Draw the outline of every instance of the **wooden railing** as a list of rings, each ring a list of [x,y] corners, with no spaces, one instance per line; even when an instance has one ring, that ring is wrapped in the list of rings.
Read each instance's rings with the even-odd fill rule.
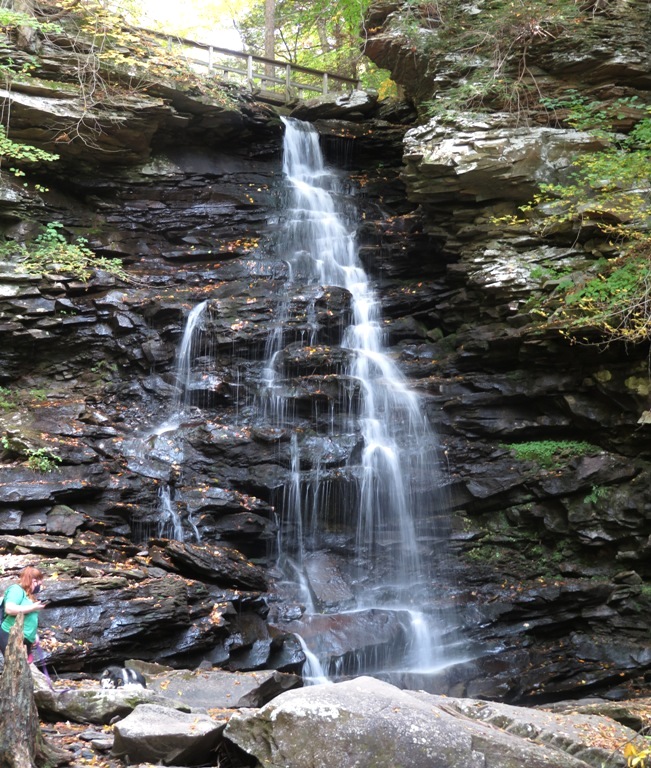
[[[248,89],[260,100],[275,104],[286,104],[298,98],[308,98],[315,94],[326,95],[330,93],[349,92],[360,87],[358,80],[332,73],[231,50],[149,30],[145,30],[150,34],[166,40],[169,49],[184,57],[194,70],[212,75],[223,81],[231,82]]]

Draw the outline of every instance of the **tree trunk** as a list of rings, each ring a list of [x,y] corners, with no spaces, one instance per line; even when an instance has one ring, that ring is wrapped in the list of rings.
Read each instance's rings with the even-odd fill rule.
[[[4,670],[0,679],[0,768],[38,768],[45,765],[61,765],[71,761],[71,754],[62,752],[52,747],[45,742],[41,733],[38,713],[33,694],[33,682],[26,655],[23,640],[24,614],[18,614],[14,625],[11,630],[4,660]]]
[[[276,5],[275,0],[265,0],[264,27],[264,57],[270,59],[275,59],[275,17]],[[274,74],[274,68],[270,65],[265,65],[265,75],[271,78]]]
[[[326,21],[322,17],[316,21],[316,28],[319,39],[320,45],[323,53],[330,52],[331,48],[328,38]]]
[[[18,35],[16,43],[18,49],[31,53],[36,53],[39,41],[37,32],[35,27],[25,25],[17,28]],[[14,0],[13,7],[15,11],[24,13],[30,16],[35,16],[35,0]]]

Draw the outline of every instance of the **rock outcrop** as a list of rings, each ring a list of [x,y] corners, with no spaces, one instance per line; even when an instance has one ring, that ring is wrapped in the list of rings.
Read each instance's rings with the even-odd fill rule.
[[[623,755],[613,754],[614,743],[640,743],[636,733],[608,718],[595,715],[550,713],[540,710],[528,710],[476,701],[435,696],[421,692],[404,691],[370,678],[359,678],[353,681],[303,689],[282,694],[260,710],[235,714],[226,725],[225,736],[270,768],[302,768],[307,765],[355,764],[364,768],[374,766],[400,766],[404,768],[425,768],[434,764],[446,768],[458,768],[475,763],[502,768],[552,765],[565,768],[584,768],[601,765],[603,760],[612,760],[614,765],[627,765]]]
[[[623,768],[627,765],[626,756],[645,752],[644,732],[649,715],[649,699],[617,704],[595,699],[561,702],[549,707],[524,708],[492,702],[402,690],[374,678],[362,677],[341,683],[299,687],[297,677],[251,673],[235,675],[212,671],[178,672],[155,665],[140,665],[147,678],[148,688],[100,689],[94,680],[80,680],[67,688],[49,684],[35,669],[36,701],[48,720],[64,717],[78,723],[104,725],[102,731],[89,728],[83,735],[95,751],[132,764],[134,760],[180,765],[202,765],[219,762],[234,766],[259,765],[287,768],[354,763],[361,766],[462,766],[477,760],[488,766],[545,765],[600,768],[604,762]]]
[[[12,137],[60,151],[62,162],[39,166],[26,187],[2,168],[0,219],[8,243],[0,269],[0,545],[6,584],[25,563],[40,562],[48,575],[42,638],[45,661],[64,673],[97,671],[108,662],[132,657],[190,668],[203,662],[227,669],[300,671],[305,656],[292,629],[308,630],[303,603],[286,597],[273,569],[279,496],[292,461],[287,434],[262,429],[250,415],[275,300],[288,281],[288,265],[273,247],[282,197],[281,124],[276,114],[244,96],[229,106],[158,83],[112,107],[98,141],[54,141],[61,121],[78,117],[79,97],[46,82],[31,94],[18,83],[11,93]],[[561,235],[551,241],[495,221],[526,201],[539,182],[562,177],[574,152],[598,147],[599,140],[561,125],[517,124],[509,113],[454,114],[416,126],[411,106],[389,107],[369,99],[324,113],[321,105],[299,105],[316,122],[329,158],[349,171],[360,214],[359,251],[381,297],[389,352],[420,394],[440,437],[450,545],[442,557],[451,578],[430,599],[468,651],[463,662],[424,679],[394,679],[410,686],[511,702],[556,700],[588,691],[619,698],[645,690],[651,657],[648,635],[649,463],[647,349],[575,345],[537,321],[529,301],[552,290],[556,272],[608,253],[607,242]],[[346,291],[313,289],[293,295],[295,342],[281,353],[293,385],[292,405],[300,415],[325,414],[339,393],[344,351],[333,352],[350,306]],[[547,41],[538,51],[547,76],[619,93],[624,79],[642,95],[649,89],[648,42],[642,24],[613,43],[599,26],[599,45],[570,55],[565,41]],[[55,220],[69,240],[81,235],[99,255],[123,258],[129,283],[100,270],[87,281],[72,278],[56,264],[39,276],[23,271],[18,246]],[[209,343],[190,379],[192,415],[172,428],[169,423],[178,389],[177,357],[187,317],[205,299]],[[335,646],[338,657],[352,659],[361,646],[380,656],[405,643],[400,623],[372,613],[344,619],[337,615],[312,630],[332,638],[346,621],[363,641]],[[335,520],[309,587],[328,610],[347,605],[351,594],[339,568],[355,535]],[[404,54],[405,41],[392,34],[388,51],[375,35],[368,50],[420,99],[442,87],[432,61]],[[509,447],[512,443],[545,440],[586,440],[590,450],[550,466],[521,459]],[[325,445],[316,422],[310,471],[322,460],[333,474],[361,447],[353,440]],[[303,342],[316,326],[324,342],[307,348]],[[616,55],[621,39],[639,41]],[[425,538],[431,557],[438,543]]]
[[[590,220],[581,231],[555,226],[549,238],[511,218],[542,183],[565,182],[577,155],[599,150],[602,137],[568,126],[563,110],[550,114],[533,98],[505,108],[503,91],[488,88],[474,101],[463,88],[485,62],[480,48],[474,58],[458,55],[452,31],[463,21],[467,30],[486,24],[486,41],[495,33],[496,17],[482,2],[460,10],[461,19],[425,6],[417,10],[393,3],[376,3],[369,12],[368,55],[385,67],[426,116],[406,134],[402,179],[430,251],[419,272],[421,281],[411,294],[410,322],[405,321],[402,275],[382,284],[389,331],[405,367],[429,401],[432,418],[438,427],[448,464],[450,502],[459,512],[453,548],[472,569],[461,569],[459,599],[466,607],[467,631],[478,639],[503,640],[498,657],[484,661],[491,673],[465,690],[481,696],[554,697],[572,676],[579,686],[600,686],[609,676],[610,658],[619,658],[622,688],[610,677],[613,696],[622,695],[627,681],[642,672],[649,649],[644,633],[647,611],[648,473],[649,465],[647,345],[599,344],[593,329],[578,330],[574,342],[538,313],[564,273],[572,278],[588,265],[617,251]],[[569,92],[586,102],[649,104],[649,17],[643,2],[597,4],[571,34],[542,34],[554,10],[533,7],[514,24],[537,20],[518,82],[553,100]],[[546,465],[541,455],[524,462],[510,447],[528,442],[582,440],[593,446],[587,453]],[[503,61],[505,76],[518,73],[520,48]],[[625,647],[633,651],[635,671],[624,672],[620,666]],[[563,670],[567,658],[580,658],[584,674]],[[633,113],[624,108],[618,117],[622,131],[629,131]],[[516,664],[523,674],[517,686],[503,665]],[[544,676],[543,685],[529,686],[526,668]]]

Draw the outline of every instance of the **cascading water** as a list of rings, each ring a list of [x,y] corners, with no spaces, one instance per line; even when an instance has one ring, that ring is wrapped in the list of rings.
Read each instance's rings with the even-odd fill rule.
[[[195,332],[208,306],[208,301],[203,301],[194,307],[188,315],[183,334],[177,353],[175,377],[176,385],[173,413],[170,421],[173,423],[187,411],[191,401],[192,381],[191,377],[193,360],[197,353],[198,340]]]
[[[184,434],[181,428],[184,420],[188,418],[192,397],[193,361],[197,358],[206,339],[200,331],[202,319],[208,308],[208,301],[203,301],[194,307],[189,313],[185,323],[184,332],[177,350],[174,377],[175,389],[172,407],[167,419],[143,437],[132,440],[130,447],[125,446],[125,454],[131,454],[129,466],[144,475],[155,477],[160,480],[157,498],[157,536],[183,541],[185,537],[183,524],[177,508],[176,489],[184,459]],[[199,532],[192,519],[187,519],[196,540],[200,540]]]
[[[287,118],[284,148],[284,205],[280,211],[275,262],[256,261],[254,269],[272,284],[273,317],[268,316],[264,360],[233,354],[237,380],[230,379],[235,419],[243,432],[265,444],[265,467],[255,481],[271,492],[278,525],[276,573],[268,621],[286,634],[298,637],[305,656],[304,677],[309,684],[358,673],[389,677],[408,687],[421,687],[452,659],[451,647],[456,640],[452,609],[445,607],[444,505],[440,503],[437,442],[423,410],[421,399],[411,389],[387,350],[378,298],[359,257],[355,233],[358,219],[354,196],[342,176],[325,165],[316,130],[307,124]],[[190,512],[182,522],[177,510],[188,430],[206,421],[202,410],[213,406],[221,378],[215,374],[215,332],[219,300],[213,297],[191,309],[176,356],[175,391],[169,417],[143,438],[135,438],[128,466],[159,482],[158,535],[184,539],[184,524],[199,542],[199,532]]]
[[[277,252],[288,262],[289,275],[278,311],[279,320],[270,334],[258,406],[269,429],[289,436],[288,475],[276,505],[280,519],[278,553],[284,588],[295,593],[305,610],[296,630],[328,675],[359,673],[387,668],[431,669],[441,662],[442,634],[434,610],[420,610],[431,602],[432,579],[440,573],[433,551],[442,534],[436,531],[438,474],[437,444],[418,399],[386,351],[378,299],[359,259],[355,233],[354,206],[338,175],[326,167],[316,130],[307,123],[285,119],[284,168],[288,198]],[[312,320],[315,306],[336,289],[350,300],[341,318],[340,349],[337,353],[330,339],[319,339],[318,323]],[[379,626],[394,638],[391,652],[367,637],[357,644],[369,649],[353,653],[354,641],[329,650],[328,639],[346,633],[373,634]],[[329,359],[320,376],[304,376],[299,385],[292,361]],[[313,412],[307,415],[301,407],[300,387],[311,387]],[[291,320],[294,305],[300,305],[302,323]]]

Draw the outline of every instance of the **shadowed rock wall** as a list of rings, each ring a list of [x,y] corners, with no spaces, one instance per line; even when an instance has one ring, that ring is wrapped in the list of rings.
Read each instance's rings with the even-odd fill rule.
[[[102,147],[74,144],[61,161],[31,176],[50,189],[43,194],[2,172],[0,219],[5,236],[21,241],[47,221],[61,221],[68,236],[83,235],[100,255],[124,257],[132,282],[123,284],[102,272],[83,284],[53,270],[40,278],[21,273],[16,257],[7,256],[0,274],[0,435],[0,540],[7,579],[26,562],[41,561],[50,576],[43,642],[49,660],[64,672],[132,656],[187,666],[204,661],[231,669],[298,669],[303,658],[297,640],[276,626],[301,615],[301,605],[277,605],[270,571],[276,526],[273,503],[289,464],[288,445],[260,432],[242,410],[254,394],[253,372],[264,351],[275,295],[288,270],[273,244],[280,206],[280,125],[274,113],[250,102],[230,111],[167,92],[164,104],[143,100],[120,114],[140,138],[110,163]],[[592,146],[593,139],[575,132],[513,125],[509,115],[488,115],[445,127],[435,123],[414,127],[410,108],[381,106],[363,115],[342,113],[317,122],[328,156],[348,169],[360,209],[359,239],[362,257],[381,294],[391,352],[419,391],[441,437],[443,469],[453,528],[451,570],[455,587],[442,598],[456,608],[475,660],[440,674],[438,689],[464,695],[517,700],[566,697],[588,691],[616,696],[642,689],[651,658],[648,640],[649,443],[644,415],[648,406],[647,350],[572,346],[555,331],[534,323],[527,301],[547,283],[536,269],[587,258],[585,242],[545,242],[492,225],[491,216],[527,199],[539,178],[563,171],[572,152]],[[210,348],[192,381],[194,413],[182,426],[183,456],[170,436],[156,431],[168,419],[177,391],[174,369],[186,316],[202,300],[209,299]],[[548,468],[517,459],[505,444],[544,439],[589,441],[595,450]],[[308,414],[325,395],[308,377],[329,374],[338,363],[322,351],[315,361],[295,356],[297,403]],[[348,297],[333,290],[316,307],[322,332],[337,340]],[[165,488],[177,508],[186,542],[170,542],[160,529]],[[19,113],[15,137],[33,141],[35,116],[47,127],[46,100]],[[49,472],[38,470],[39,451],[60,457]]]

